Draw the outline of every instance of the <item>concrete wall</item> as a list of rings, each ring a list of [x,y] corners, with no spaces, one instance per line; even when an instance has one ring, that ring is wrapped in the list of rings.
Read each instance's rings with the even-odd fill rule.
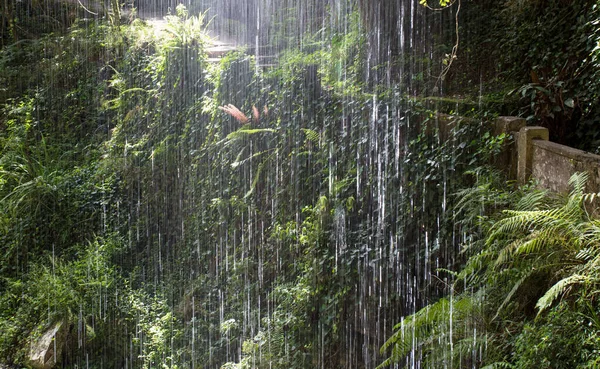
[[[576,172],[587,172],[589,176],[586,188],[587,192],[600,192],[600,156],[548,141],[548,129],[541,127],[525,127],[525,120],[521,118],[509,117],[499,117],[496,123],[495,134],[505,132],[514,136],[514,143],[508,148],[499,161],[500,165],[506,168],[510,179],[516,179],[520,183],[524,183],[531,179],[538,182],[539,186],[555,192],[569,192],[568,180]]]
[[[533,140],[532,151],[532,172],[531,177],[538,181],[540,186],[555,192],[567,192],[571,190],[568,185],[569,177],[576,172],[587,172],[589,175],[586,188],[587,192],[600,192],[600,156],[592,154],[573,148],[548,141],[540,140]]]
[[[568,184],[570,177],[576,172],[587,172],[589,176],[586,186],[586,192],[600,193],[600,156],[549,141],[549,132],[545,127],[527,126],[524,118],[509,116],[501,116],[496,119],[493,129],[495,135],[505,133],[512,137],[511,143],[496,157],[494,165],[504,170],[510,180],[515,180],[522,185],[532,179],[537,182],[539,187],[548,189],[552,191],[568,193],[571,189]],[[443,114],[438,114],[437,119],[430,121],[427,130],[431,133],[436,129],[443,141],[448,138],[452,129],[460,122],[480,122],[470,118],[460,117]]]

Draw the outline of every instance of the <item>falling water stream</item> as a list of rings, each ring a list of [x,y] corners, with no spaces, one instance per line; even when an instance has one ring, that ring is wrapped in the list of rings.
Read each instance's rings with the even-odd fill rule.
[[[101,57],[108,66],[98,72],[108,74],[105,95],[119,100],[105,114],[105,183],[114,183],[115,195],[102,198],[101,236],[118,235],[125,246],[114,262],[131,291],[98,285],[95,311],[84,311],[82,302],[72,321],[76,344],[65,347],[64,364],[79,368],[362,368],[375,369],[387,355],[379,350],[401,320],[449,291],[441,268],[455,268],[462,231],[453,224],[448,204],[457,181],[458,143],[422,129],[428,120],[407,97],[430,94],[432,87],[420,82],[432,72],[435,46],[432,35],[440,35],[455,9],[432,14],[416,0],[183,0],[189,19],[203,13],[211,41],[195,44],[197,35],[172,26],[164,17],[176,13],[177,2],[166,0],[142,1],[124,5],[137,8],[137,16],[179,42],[163,50],[137,45],[139,52],[112,51]],[[90,0],[81,2],[80,15],[102,23],[101,9]],[[421,369],[417,349],[398,365]],[[92,341],[102,323],[110,325],[104,342]],[[129,320],[119,318],[119,306],[136,306]],[[451,154],[438,162],[435,155],[442,146]],[[143,290],[150,298],[138,298],[131,290]],[[426,161],[416,149],[428,151],[432,157]],[[226,108],[231,103],[242,115]]]

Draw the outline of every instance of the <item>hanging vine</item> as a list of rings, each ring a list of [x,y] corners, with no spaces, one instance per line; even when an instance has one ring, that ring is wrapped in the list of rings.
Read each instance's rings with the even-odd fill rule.
[[[459,30],[459,23],[458,18],[461,8],[461,0],[455,0],[452,1],[448,0],[439,0],[439,6],[430,6],[427,0],[420,0],[419,3],[423,6],[430,10],[435,11],[442,11],[451,7],[455,4],[457,4],[457,9],[455,15],[455,33],[456,39],[453,47],[450,53],[445,55],[445,56],[442,60],[442,70],[436,81],[435,88],[436,92],[439,88],[439,85],[445,78],[451,67],[453,63],[457,58],[458,51],[460,39]]]

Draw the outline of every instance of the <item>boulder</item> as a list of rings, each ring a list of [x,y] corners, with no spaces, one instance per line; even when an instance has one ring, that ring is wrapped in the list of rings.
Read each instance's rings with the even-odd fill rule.
[[[39,338],[32,340],[27,361],[30,366],[35,369],[50,369],[54,367],[59,359],[66,340],[67,323],[63,321],[60,321],[55,324],[43,332]]]

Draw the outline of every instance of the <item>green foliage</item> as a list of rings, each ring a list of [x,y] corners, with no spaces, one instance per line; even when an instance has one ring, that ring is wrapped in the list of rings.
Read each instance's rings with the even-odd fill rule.
[[[440,8],[444,8],[449,6],[453,4],[454,2],[455,1],[447,0],[439,0],[439,4],[438,4]],[[428,2],[427,0],[420,0],[419,3],[419,4],[427,7],[431,7]],[[437,11],[437,8],[436,9]]]
[[[43,126],[49,122],[39,120],[38,111],[41,97],[37,96],[18,100],[10,100],[4,108],[5,114],[5,129],[0,139],[0,203],[5,210],[0,223],[0,236],[6,248],[2,256],[2,271],[12,276],[19,272],[26,272],[28,259],[49,253],[53,247],[58,254],[75,244],[91,240],[99,218],[99,213],[96,206],[106,201],[115,194],[114,177],[107,176],[97,182],[93,182],[94,170],[94,160],[97,156],[97,150],[87,150],[87,157],[81,160],[80,152],[84,147],[78,146],[66,148],[65,141],[60,140]]]
[[[47,33],[51,32],[64,31],[73,23],[77,15],[77,4],[68,1],[52,0],[47,2],[38,0],[24,2],[10,1],[3,3],[0,9],[0,45],[3,46],[19,42],[25,39],[33,39]]]
[[[576,174],[569,180],[573,189],[566,199],[549,199],[547,192],[531,191],[516,196],[498,190],[491,180],[481,176],[483,183],[470,190],[459,193],[465,199],[459,203],[462,214],[470,215],[465,220],[482,226],[484,241],[475,235],[467,243],[465,251],[470,256],[460,272],[454,285],[454,294],[428,306],[408,317],[396,327],[397,331],[382,348],[393,350],[386,364],[403,361],[407,355],[417,355],[423,358],[425,364],[436,368],[435,359],[456,351],[437,343],[442,342],[439,335],[449,333],[449,323],[462,321],[458,306],[455,316],[447,313],[449,301],[458,302],[478,296],[466,317],[477,324],[457,323],[459,328],[466,324],[468,328],[463,334],[459,332],[448,341],[457,345],[464,339],[478,337],[479,333],[486,349],[486,355],[478,359],[458,354],[460,360],[480,360],[486,368],[505,367],[510,368],[557,367],[594,367],[598,327],[596,322],[597,306],[595,299],[598,289],[597,249],[599,242],[596,231],[597,221],[588,214],[589,201],[596,197],[584,193],[587,174]],[[520,210],[504,210],[502,219],[497,219],[499,209],[509,206]],[[467,205],[472,202],[479,204],[473,210]]]
[[[361,92],[361,74],[365,67],[362,61],[365,54],[364,46],[365,44],[365,37],[360,28],[359,15],[355,12],[350,15],[350,29],[341,34],[335,33],[329,37],[331,44],[326,48],[321,48],[320,63],[321,64],[320,71],[322,75],[322,82],[326,89],[334,89],[338,94],[354,97]]]
[[[456,59],[452,59],[452,66],[442,83],[445,96],[464,98],[470,96],[481,104],[488,104],[503,115],[518,114],[527,118],[529,124],[542,125],[550,129],[551,140],[590,151],[598,151],[598,134],[595,128],[598,122],[597,85],[599,69],[595,56],[597,52],[598,5],[596,0],[572,1],[551,0],[547,1],[484,0],[462,4],[459,24],[459,35],[461,46]],[[446,11],[434,21],[442,31],[433,31],[437,38],[433,52],[439,60],[445,55],[452,55],[450,49],[454,42],[454,25],[452,12]],[[437,90],[433,91],[428,95],[438,95]],[[433,65],[431,75],[437,75]],[[438,5],[431,2],[431,7]]]
[[[583,300],[573,306],[563,303],[550,311],[542,318],[526,324],[516,340],[515,345],[515,360],[514,367],[526,369],[531,368],[594,368],[597,364],[598,341],[597,334],[598,326],[592,325],[590,320],[580,313],[588,309],[582,306]]]
[[[129,317],[135,325],[136,333],[132,340],[133,344],[140,349],[140,354],[137,358],[140,362],[140,367],[146,369],[155,368],[159,367],[164,368],[176,369],[180,367],[180,362],[182,353],[180,349],[174,349],[174,344],[180,340],[182,334],[177,319],[168,305],[165,296],[150,296],[145,292],[140,290],[130,292],[127,303]]]
[[[479,293],[471,296],[465,294],[458,297],[443,298],[409,316],[394,327],[396,332],[385,342],[381,349],[384,352],[391,349],[391,354],[378,368],[383,368],[403,361],[409,355],[413,355],[413,359],[423,363],[425,368],[437,368],[446,364],[453,363],[452,365],[459,366],[473,361],[472,353],[481,350],[486,344],[483,321],[483,315],[481,310],[483,294]]]
[[[66,323],[68,350],[60,359],[66,367],[85,360],[87,355],[110,366],[138,365],[142,367],[176,367],[179,353],[170,348],[178,340],[179,324],[163,298],[134,287],[142,284],[131,265],[123,261],[131,256],[129,249],[122,246],[127,234],[127,213],[120,210],[128,204],[122,192],[132,181],[113,169],[124,162],[109,156],[131,126],[113,126],[122,111],[125,123],[138,119],[140,100],[151,98],[162,92],[154,85],[128,88],[128,77],[145,74],[145,69],[136,69],[145,63],[160,76],[170,62],[179,76],[177,48],[184,44],[190,51],[189,57],[202,62],[204,53],[197,53],[205,36],[199,33],[199,20],[195,17],[169,19],[170,34],[164,38],[165,53],[155,57],[143,52],[150,39],[148,28],[139,23],[117,30],[81,22],[73,26],[68,35],[48,35],[39,40],[24,42],[2,49],[0,55],[3,65],[0,77],[7,82],[6,94],[2,96],[2,118],[0,122],[0,203],[4,211],[0,217],[0,236],[3,246],[0,286],[0,362],[23,364],[30,342],[58,320]],[[134,137],[119,149],[138,157],[151,136]],[[27,63],[20,65],[23,55],[28,55]],[[107,141],[112,130],[114,141]],[[122,277],[122,267],[129,278]],[[176,86],[179,79],[170,81]]]
[[[564,205],[544,210],[518,211],[507,212],[510,216],[496,223],[491,229],[487,244],[491,248],[501,240],[504,247],[498,250],[498,257],[494,263],[497,268],[504,269],[511,265],[519,265],[519,269],[526,270],[529,263],[535,272],[545,276],[549,276],[553,284],[537,301],[536,307],[540,313],[549,308],[558,297],[564,295],[567,290],[573,290],[573,286],[594,286],[597,277],[593,271],[593,267],[587,263],[591,260],[578,259],[577,255],[584,249],[597,247],[598,239],[587,236],[588,230],[594,223],[588,216],[583,206],[584,194],[583,190],[587,175],[577,174],[571,178],[571,184],[574,188]],[[512,241],[509,235],[521,235]],[[528,274],[529,279],[533,274]]]
[[[423,65],[414,76],[404,72],[409,84],[377,83],[387,67],[367,64],[368,35],[351,5],[339,3],[327,19],[315,19],[308,25],[294,15],[311,7],[287,8],[290,23],[281,24],[281,43],[302,45],[282,53],[277,66],[262,67],[242,50],[225,55],[218,63],[209,62],[205,50],[210,41],[204,31],[204,15],[195,16],[179,5],[161,30],[142,20],[121,24],[116,6],[108,23],[79,21],[67,32],[13,44],[0,52],[0,79],[7,87],[0,95],[0,205],[0,240],[7,251],[0,256],[0,359],[23,365],[28,335],[38,335],[57,321],[67,320],[70,336],[62,366],[79,368],[87,356],[91,367],[198,367],[277,368],[350,367],[377,357],[377,345],[384,340],[388,322],[415,310],[417,314],[404,320],[388,343],[393,355],[389,362],[402,360],[406,353],[437,367],[446,362],[474,366],[482,361],[475,353],[485,349],[485,332],[505,332],[496,326],[512,312],[533,318],[537,303],[539,318],[595,289],[595,224],[581,231],[570,217],[586,218],[585,211],[553,210],[538,194],[527,197],[517,210],[541,212],[537,220],[565,217],[548,230],[529,220],[528,227],[500,226],[493,242],[484,243],[475,233],[486,229],[497,219],[490,211],[506,207],[515,199],[490,181],[502,182],[499,174],[483,168],[497,157],[509,137],[491,135],[487,114],[474,119],[442,118],[405,93],[428,79],[429,52],[389,62],[392,66]],[[540,258],[546,260],[546,274],[526,273]],[[503,346],[494,366],[515,362]],[[474,292],[462,286],[467,280],[477,287],[494,282],[492,289]],[[571,262],[552,272],[549,265],[566,255]],[[451,289],[452,296],[422,310],[417,310]],[[559,250],[559,242],[568,242],[584,237],[573,249]],[[448,272],[473,254],[461,273]],[[562,105],[575,110],[582,100],[572,99]],[[319,29],[309,34],[289,33],[289,29]],[[582,321],[595,322],[593,307]],[[464,255],[457,254],[460,243],[466,243]],[[447,53],[446,44],[434,53]]]
[[[519,89],[523,103],[521,112],[532,123],[544,125],[550,129],[552,140],[595,151],[597,145],[595,134],[590,134],[590,124],[597,119],[596,90],[595,82],[599,69],[589,57],[595,45],[593,40],[594,28],[593,24],[598,18],[595,1],[566,2],[551,1],[542,6],[540,2],[527,2],[507,1],[501,17],[507,20],[508,31],[503,39],[504,50],[511,50],[504,55],[504,62],[510,72],[521,81],[528,82]]]
[[[312,293],[307,280],[300,280],[295,283],[287,285],[281,284],[276,287],[270,297],[277,307],[269,317],[265,317],[262,322],[265,329],[260,331],[253,337],[243,342],[242,357],[239,363],[230,362],[223,365],[223,368],[239,369],[254,368],[307,368],[309,364],[309,354],[311,350],[311,344],[303,339],[311,331],[303,317],[309,307]]]
[[[94,319],[103,320],[109,312],[102,307],[102,300],[110,297],[123,286],[114,267],[109,260],[118,250],[119,245],[111,240],[96,240],[91,245],[80,246],[75,259],[68,261],[54,257],[46,259],[44,263],[34,265],[25,278],[13,278],[5,280],[6,288],[0,303],[1,324],[0,353],[2,360],[10,362],[19,362],[23,359],[29,344],[28,337],[34,333],[40,334],[40,330],[62,320],[69,325],[82,324],[88,334],[93,335],[103,327],[92,328]]]
[[[101,355],[109,351],[105,364],[122,365],[129,352],[135,353],[134,362],[145,368],[153,368],[158,365],[176,369],[177,352],[173,352],[172,345],[180,333],[176,328],[176,321],[163,298],[151,296],[141,289],[132,290],[113,261],[123,252],[123,246],[116,239],[97,239],[92,243],[74,248],[72,257],[54,257],[33,266],[27,276],[20,278],[4,279],[5,291],[0,299],[0,360],[9,363],[22,363],[26,357],[30,343],[56,322],[64,322],[66,333],[65,340],[58,343],[69,346],[85,344],[89,354]],[[67,356],[67,362],[82,358]],[[106,345],[106,340],[112,340],[111,345]]]

